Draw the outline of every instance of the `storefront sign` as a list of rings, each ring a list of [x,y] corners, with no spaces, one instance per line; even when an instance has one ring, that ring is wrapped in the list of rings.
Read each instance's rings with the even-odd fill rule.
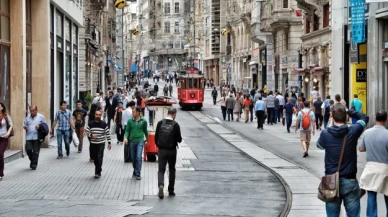
[[[365,69],[356,69],[356,82],[367,82],[367,70]]]
[[[355,43],[363,43],[366,41],[365,34],[365,7],[364,0],[350,0],[351,15],[352,33],[352,42]]]
[[[358,51],[359,53],[358,48],[358,44],[352,43],[351,42],[350,53],[350,60],[351,64],[355,64],[359,63],[359,58]]]
[[[353,96],[354,94],[358,94],[358,98],[363,102],[363,107],[362,109],[365,113],[367,110],[367,71],[366,69],[367,65],[366,60],[361,60],[360,58],[360,63],[358,64],[351,64],[351,92],[350,96]],[[368,54],[367,53],[367,51],[366,44],[363,44],[359,45],[359,54],[360,56]]]

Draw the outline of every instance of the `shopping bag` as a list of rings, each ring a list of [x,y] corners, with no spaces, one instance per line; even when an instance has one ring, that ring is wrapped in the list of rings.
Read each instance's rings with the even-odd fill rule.
[[[79,143],[80,142],[78,137],[77,136],[76,132],[74,131],[73,130],[72,137],[72,141],[75,147],[78,147]]]

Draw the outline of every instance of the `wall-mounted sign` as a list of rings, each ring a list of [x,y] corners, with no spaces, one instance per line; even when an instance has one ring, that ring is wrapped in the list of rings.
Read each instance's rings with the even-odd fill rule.
[[[358,44],[352,43],[351,42],[350,51],[350,60],[351,64],[358,64],[359,62],[359,55]]]
[[[356,69],[356,82],[367,82],[367,70],[365,69]]]
[[[355,43],[363,43],[366,41],[365,32],[365,5],[364,0],[350,0],[351,17],[352,33],[352,42]]]

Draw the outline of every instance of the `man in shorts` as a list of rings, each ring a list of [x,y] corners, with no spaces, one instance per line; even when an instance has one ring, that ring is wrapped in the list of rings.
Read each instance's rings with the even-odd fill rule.
[[[299,112],[297,117],[296,126],[301,125],[300,126],[300,137],[302,145],[304,150],[304,154],[303,156],[304,158],[308,156],[308,151],[310,144],[311,139],[311,135],[314,135],[316,126],[315,117],[314,113],[310,108],[310,102],[305,100],[304,104],[304,108],[300,111]],[[304,117],[304,115],[308,115],[309,121],[309,126],[304,128],[303,126],[303,122],[307,121]],[[295,132],[297,132],[298,127],[296,127]]]

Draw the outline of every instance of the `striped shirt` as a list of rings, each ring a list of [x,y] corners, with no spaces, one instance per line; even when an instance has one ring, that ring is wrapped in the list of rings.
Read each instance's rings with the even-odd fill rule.
[[[103,121],[98,122],[94,121],[90,121],[86,129],[87,136],[90,138],[90,143],[93,144],[100,144],[105,143],[105,139],[109,140],[108,141],[108,144],[111,144],[111,138],[109,129],[107,124]],[[91,136],[92,134],[95,135],[97,135],[96,138],[92,138]]]

